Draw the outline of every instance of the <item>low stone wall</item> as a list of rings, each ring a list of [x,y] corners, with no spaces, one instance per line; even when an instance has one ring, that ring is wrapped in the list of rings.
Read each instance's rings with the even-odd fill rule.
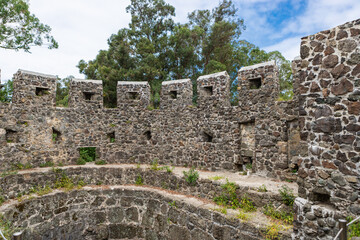
[[[53,239],[158,239],[246,239],[252,240],[264,238],[260,230],[249,223],[243,222],[237,219],[230,219],[221,214],[209,210],[207,204],[194,198],[183,197],[166,192],[147,188],[130,186],[100,188],[87,187],[69,192],[54,192],[45,196],[26,200],[20,203],[16,201],[3,205],[0,209],[4,216],[16,226],[24,229],[24,239],[42,240]],[[287,236],[281,239],[289,239]]]
[[[189,185],[182,176],[164,171],[157,171],[146,168],[138,168],[128,165],[129,166],[114,165],[101,167],[91,166],[78,166],[57,168],[55,169],[47,168],[22,171],[17,174],[0,178],[0,187],[3,191],[2,194],[5,199],[13,199],[20,195],[28,194],[34,187],[39,187],[48,186],[53,188],[56,181],[60,179],[64,175],[74,180],[75,183],[81,180],[88,185],[124,185],[135,184],[137,178],[140,176],[144,183],[142,184],[178,192],[184,194],[207,199],[212,201],[215,196],[221,194],[222,190],[221,183],[217,181],[213,181],[208,179],[199,179],[195,185]],[[246,194],[247,197],[251,199],[256,207],[261,207],[267,204],[272,203],[278,206],[283,205],[282,208],[286,208],[282,201],[282,199],[278,192],[258,192],[256,187],[243,186],[238,183],[237,195],[239,199]]]

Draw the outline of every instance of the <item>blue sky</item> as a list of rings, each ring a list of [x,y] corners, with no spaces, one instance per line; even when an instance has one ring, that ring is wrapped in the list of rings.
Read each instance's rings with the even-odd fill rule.
[[[39,0],[30,0],[31,11],[39,17],[41,21],[51,26],[53,30],[52,33],[59,43],[59,49],[49,50],[45,47],[32,47],[32,55],[21,51],[0,50],[0,68],[2,72],[2,81],[9,79],[19,68],[64,77],[71,75],[83,79],[76,66],[80,59],[89,60],[94,59],[100,49],[107,49],[107,40],[112,33],[116,33],[120,28],[127,27],[131,17],[124,11],[130,0],[63,0],[59,1]],[[299,55],[300,38],[320,31],[325,30],[355,19],[360,18],[360,0],[316,0],[308,1],[286,0],[233,0],[239,11],[239,17],[245,20],[246,29],[241,37],[267,51],[279,50],[286,58],[290,60]],[[196,9],[210,9],[218,5],[219,0],[165,0],[176,8],[176,21],[185,22],[188,13]]]

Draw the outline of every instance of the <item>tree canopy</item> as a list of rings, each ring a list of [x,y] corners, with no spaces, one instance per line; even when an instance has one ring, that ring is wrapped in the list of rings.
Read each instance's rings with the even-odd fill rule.
[[[174,22],[175,11],[174,7],[168,4],[163,0],[132,0],[126,10],[131,14],[131,21],[128,28],[120,29],[117,34],[113,34],[108,40],[109,49],[101,50],[94,60],[86,61],[80,60],[78,67],[81,73],[85,74],[86,78],[104,80],[104,104],[108,107],[116,107],[116,87],[117,81],[148,81],[152,90],[152,103],[156,106],[159,100],[159,93],[161,89],[161,82],[167,80],[189,78],[193,80],[195,101],[196,101],[196,79],[201,75],[222,71],[227,71],[231,77],[232,81],[236,81],[237,73],[240,67],[258,63],[272,59],[276,59],[283,70],[283,80],[282,88],[289,88],[290,84],[287,65],[290,70],[290,63],[278,51],[268,53],[252,44],[240,39],[241,33],[245,28],[244,21],[237,16],[237,10],[231,0],[222,0],[217,7],[211,10],[196,10],[188,14],[188,22],[182,24]]]
[[[16,50],[22,49],[29,53],[30,47],[34,46],[47,45],[49,49],[57,48],[58,44],[50,34],[51,30],[49,26],[42,23],[40,21],[35,15],[30,13],[28,1],[24,0],[0,0],[0,48]]]

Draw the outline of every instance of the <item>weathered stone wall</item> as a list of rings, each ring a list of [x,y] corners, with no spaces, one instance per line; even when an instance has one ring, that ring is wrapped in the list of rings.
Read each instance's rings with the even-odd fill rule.
[[[118,108],[110,109],[103,108],[101,81],[90,80],[72,80],[70,84],[69,108],[54,108],[53,104],[43,105],[39,103],[51,102],[48,95],[43,95],[34,100],[25,96],[32,95],[35,90],[31,87],[26,90],[23,84],[35,78],[33,85],[46,85],[48,81],[56,85],[52,77],[45,78],[41,75],[20,71],[14,77],[14,96],[18,96],[13,104],[0,104],[0,129],[3,129],[0,158],[2,169],[7,169],[19,162],[36,166],[47,161],[70,163],[75,163],[79,156],[79,147],[96,147],[99,158],[111,163],[148,163],[158,158],[160,163],[179,165],[195,166],[213,170],[220,169],[243,170],[245,163],[253,163],[253,172],[258,172],[267,176],[284,178],[284,172],[288,171],[287,152],[281,152],[281,147],[277,142],[286,142],[287,121],[277,114],[280,110],[275,103],[278,86],[276,64],[272,62],[257,67],[253,67],[253,71],[263,74],[264,82],[260,89],[254,90],[249,89],[242,92],[239,106],[230,106],[230,78],[226,72],[203,76],[198,79],[199,93],[199,106],[190,105],[192,97],[192,86],[190,80],[183,80],[164,82],[161,96],[160,109],[149,109],[150,88],[148,83],[134,82],[119,82],[117,88]],[[251,131],[247,134],[242,124],[252,124]],[[177,91],[176,99],[169,99],[171,91]],[[21,103],[28,100],[28,105],[25,109]],[[243,75],[243,81],[252,76]],[[50,92],[53,97],[55,90],[51,87]],[[251,161],[243,159],[248,157],[252,156]],[[248,144],[250,148],[242,147]],[[250,91],[252,98],[248,98]]]
[[[299,160],[299,196],[305,199],[298,201],[298,236],[308,238],[329,239],[336,234],[331,228],[335,225],[335,220],[351,215],[360,215],[359,185],[360,127],[359,121],[360,109],[360,90],[359,86],[360,70],[360,20],[356,20],[326,31],[302,38],[301,47],[301,59],[295,61],[296,81],[299,85],[298,93],[300,118],[299,122],[301,140],[306,142],[307,150]],[[331,212],[331,214],[326,213],[330,220],[320,213],[316,214],[316,209],[320,208],[318,204],[323,206],[323,212]]]
[[[1,196],[5,199],[13,199],[20,195],[29,194],[33,188],[48,186],[55,189],[55,183],[65,175],[76,184],[81,181],[88,185],[127,185],[135,184],[138,177],[142,179],[144,185],[156,187],[174,191],[182,194],[189,195],[212,201],[214,197],[220,195],[223,189],[219,181],[212,181],[208,179],[200,179],[193,185],[188,184],[183,177],[175,174],[164,171],[157,171],[141,168],[137,168],[134,166],[105,166],[101,167],[93,166],[79,166],[75,167],[68,167],[58,168],[54,171],[51,169],[40,169],[29,172],[21,172],[0,178],[0,187],[2,190]],[[264,192],[259,192],[257,187],[239,186],[236,191],[239,199],[246,195],[254,204],[258,208],[268,204],[274,204],[277,206],[282,206],[282,210],[287,207],[282,203],[282,199],[277,190]]]
[[[101,188],[87,187],[69,192],[55,192],[51,194],[17,203],[3,205],[0,210],[9,221],[13,222],[14,226],[25,229],[23,235],[24,239],[120,239],[191,239],[195,240],[199,239],[263,239],[263,234],[252,224],[235,219],[229,219],[219,213],[211,211],[202,202],[192,198],[181,198],[162,191],[147,188],[123,186],[119,187]]]

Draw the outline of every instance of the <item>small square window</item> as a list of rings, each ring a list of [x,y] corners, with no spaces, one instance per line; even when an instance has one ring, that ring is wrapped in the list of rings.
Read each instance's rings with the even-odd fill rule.
[[[92,100],[94,95],[96,94],[92,92],[83,92],[84,96],[84,99],[88,101]]]
[[[213,142],[213,137],[212,135],[208,133],[203,131],[202,133],[201,131],[201,138],[202,142]]]
[[[128,92],[127,95],[128,99],[133,100],[139,100],[140,98],[140,96],[138,92]]]
[[[37,87],[36,86],[35,94],[36,92],[36,96],[42,96],[50,94],[49,88]]]
[[[207,96],[212,96],[213,94],[213,86],[207,86],[203,87],[206,97]]]
[[[177,91],[170,91],[170,98],[173,99],[177,99]]]
[[[252,89],[260,89],[260,88],[262,84],[261,77],[257,78],[249,79],[249,88]]]

